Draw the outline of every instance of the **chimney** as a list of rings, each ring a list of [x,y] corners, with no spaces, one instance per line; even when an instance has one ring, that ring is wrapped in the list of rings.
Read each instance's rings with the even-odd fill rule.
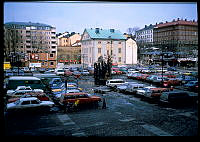
[[[179,18],[177,18],[177,21],[179,21]]]
[[[157,26],[157,21],[156,24]]]
[[[168,23],[168,21],[165,22]]]
[[[110,32],[114,33],[114,29],[110,29]]]
[[[147,25],[145,25],[145,28],[147,28]]]
[[[175,22],[175,20],[174,18],[172,22]]]
[[[99,32],[99,28],[95,28],[95,33],[98,34]]]
[[[187,19],[184,20],[187,21]]]
[[[192,21],[195,22],[195,20]]]

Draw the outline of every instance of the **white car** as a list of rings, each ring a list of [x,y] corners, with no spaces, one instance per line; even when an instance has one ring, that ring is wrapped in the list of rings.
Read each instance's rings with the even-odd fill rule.
[[[136,91],[136,94],[139,95],[144,96],[147,91],[152,88],[157,88],[153,86],[146,86],[148,87],[141,88]]]
[[[59,69],[56,71],[56,75],[64,75],[65,70],[63,69]]]
[[[54,106],[54,102],[48,101],[40,101],[38,98],[34,97],[30,97],[26,98],[21,98],[17,100],[17,101],[13,103],[8,103],[7,105],[7,109],[6,107],[7,112],[15,112],[31,110],[35,110],[35,109],[39,111],[41,111],[43,109],[49,109]]]
[[[33,89],[29,86],[19,86],[14,90],[8,90],[7,93],[8,96],[12,96],[16,94],[21,94],[31,92],[45,92],[41,89]]]
[[[80,73],[83,75],[89,75],[90,73],[86,70],[84,70]]]
[[[115,86],[124,84],[126,82],[122,79],[111,79],[106,81],[106,86],[111,87],[115,87]]]

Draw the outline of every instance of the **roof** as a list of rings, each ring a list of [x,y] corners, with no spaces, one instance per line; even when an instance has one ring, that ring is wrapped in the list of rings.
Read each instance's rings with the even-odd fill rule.
[[[20,98],[20,101],[28,101],[33,100],[37,100],[37,98],[35,97],[30,97],[26,98]]]
[[[153,29],[156,25],[149,24],[151,25],[147,26],[145,24],[145,28],[138,30],[135,32],[140,32],[141,31]]]
[[[165,23],[162,23],[155,26],[159,28],[162,27],[163,27],[175,25],[187,25],[198,26],[198,23],[193,21],[192,21],[179,20],[175,21]]]
[[[93,29],[85,29],[85,30],[89,35],[92,39],[114,39],[118,40],[116,39],[126,40],[126,39],[123,35],[119,30],[109,29],[102,29],[97,28]],[[95,31],[99,31],[98,33]]]
[[[46,24],[40,23],[24,22],[8,22],[4,24],[7,25],[14,25],[27,26],[34,26],[39,27],[37,26],[42,27],[53,27],[51,26]]]
[[[8,78],[10,79],[8,80],[41,80],[39,78],[30,76],[13,76]]]
[[[85,95],[89,93],[80,92],[78,93],[71,93],[61,94],[65,96],[74,95]]]

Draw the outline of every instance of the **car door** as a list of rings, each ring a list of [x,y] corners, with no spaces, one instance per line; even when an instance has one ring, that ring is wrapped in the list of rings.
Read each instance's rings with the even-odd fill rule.
[[[29,108],[31,108],[31,104],[30,100],[25,100],[23,101],[22,101],[20,105],[17,105],[17,108],[21,110],[31,109]]]
[[[35,110],[39,110],[40,109],[45,106],[42,106],[39,100],[31,100],[31,109]]]

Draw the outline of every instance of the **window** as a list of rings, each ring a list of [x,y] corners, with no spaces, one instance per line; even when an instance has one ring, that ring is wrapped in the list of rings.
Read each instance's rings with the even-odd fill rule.
[[[50,62],[50,65],[54,65],[54,62]]]
[[[32,104],[38,104],[40,103],[36,100],[32,100],[31,103]]]
[[[118,62],[121,62],[121,57],[119,57],[118,60]]]
[[[118,53],[121,53],[121,48],[118,48]]]
[[[54,54],[50,54],[50,57],[54,57]]]
[[[52,51],[52,53],[56,53],[56,51]]]
[[[26,105],[30,104],[30,101],[24,101],[20,104],[22,105]]]
[[[101,41],[98,41],[98,44],[101,44]]]
[[[101,48],[98,48],[98,53],[101,54]]]
[[[121,42],[118,43],[121,44]]]

